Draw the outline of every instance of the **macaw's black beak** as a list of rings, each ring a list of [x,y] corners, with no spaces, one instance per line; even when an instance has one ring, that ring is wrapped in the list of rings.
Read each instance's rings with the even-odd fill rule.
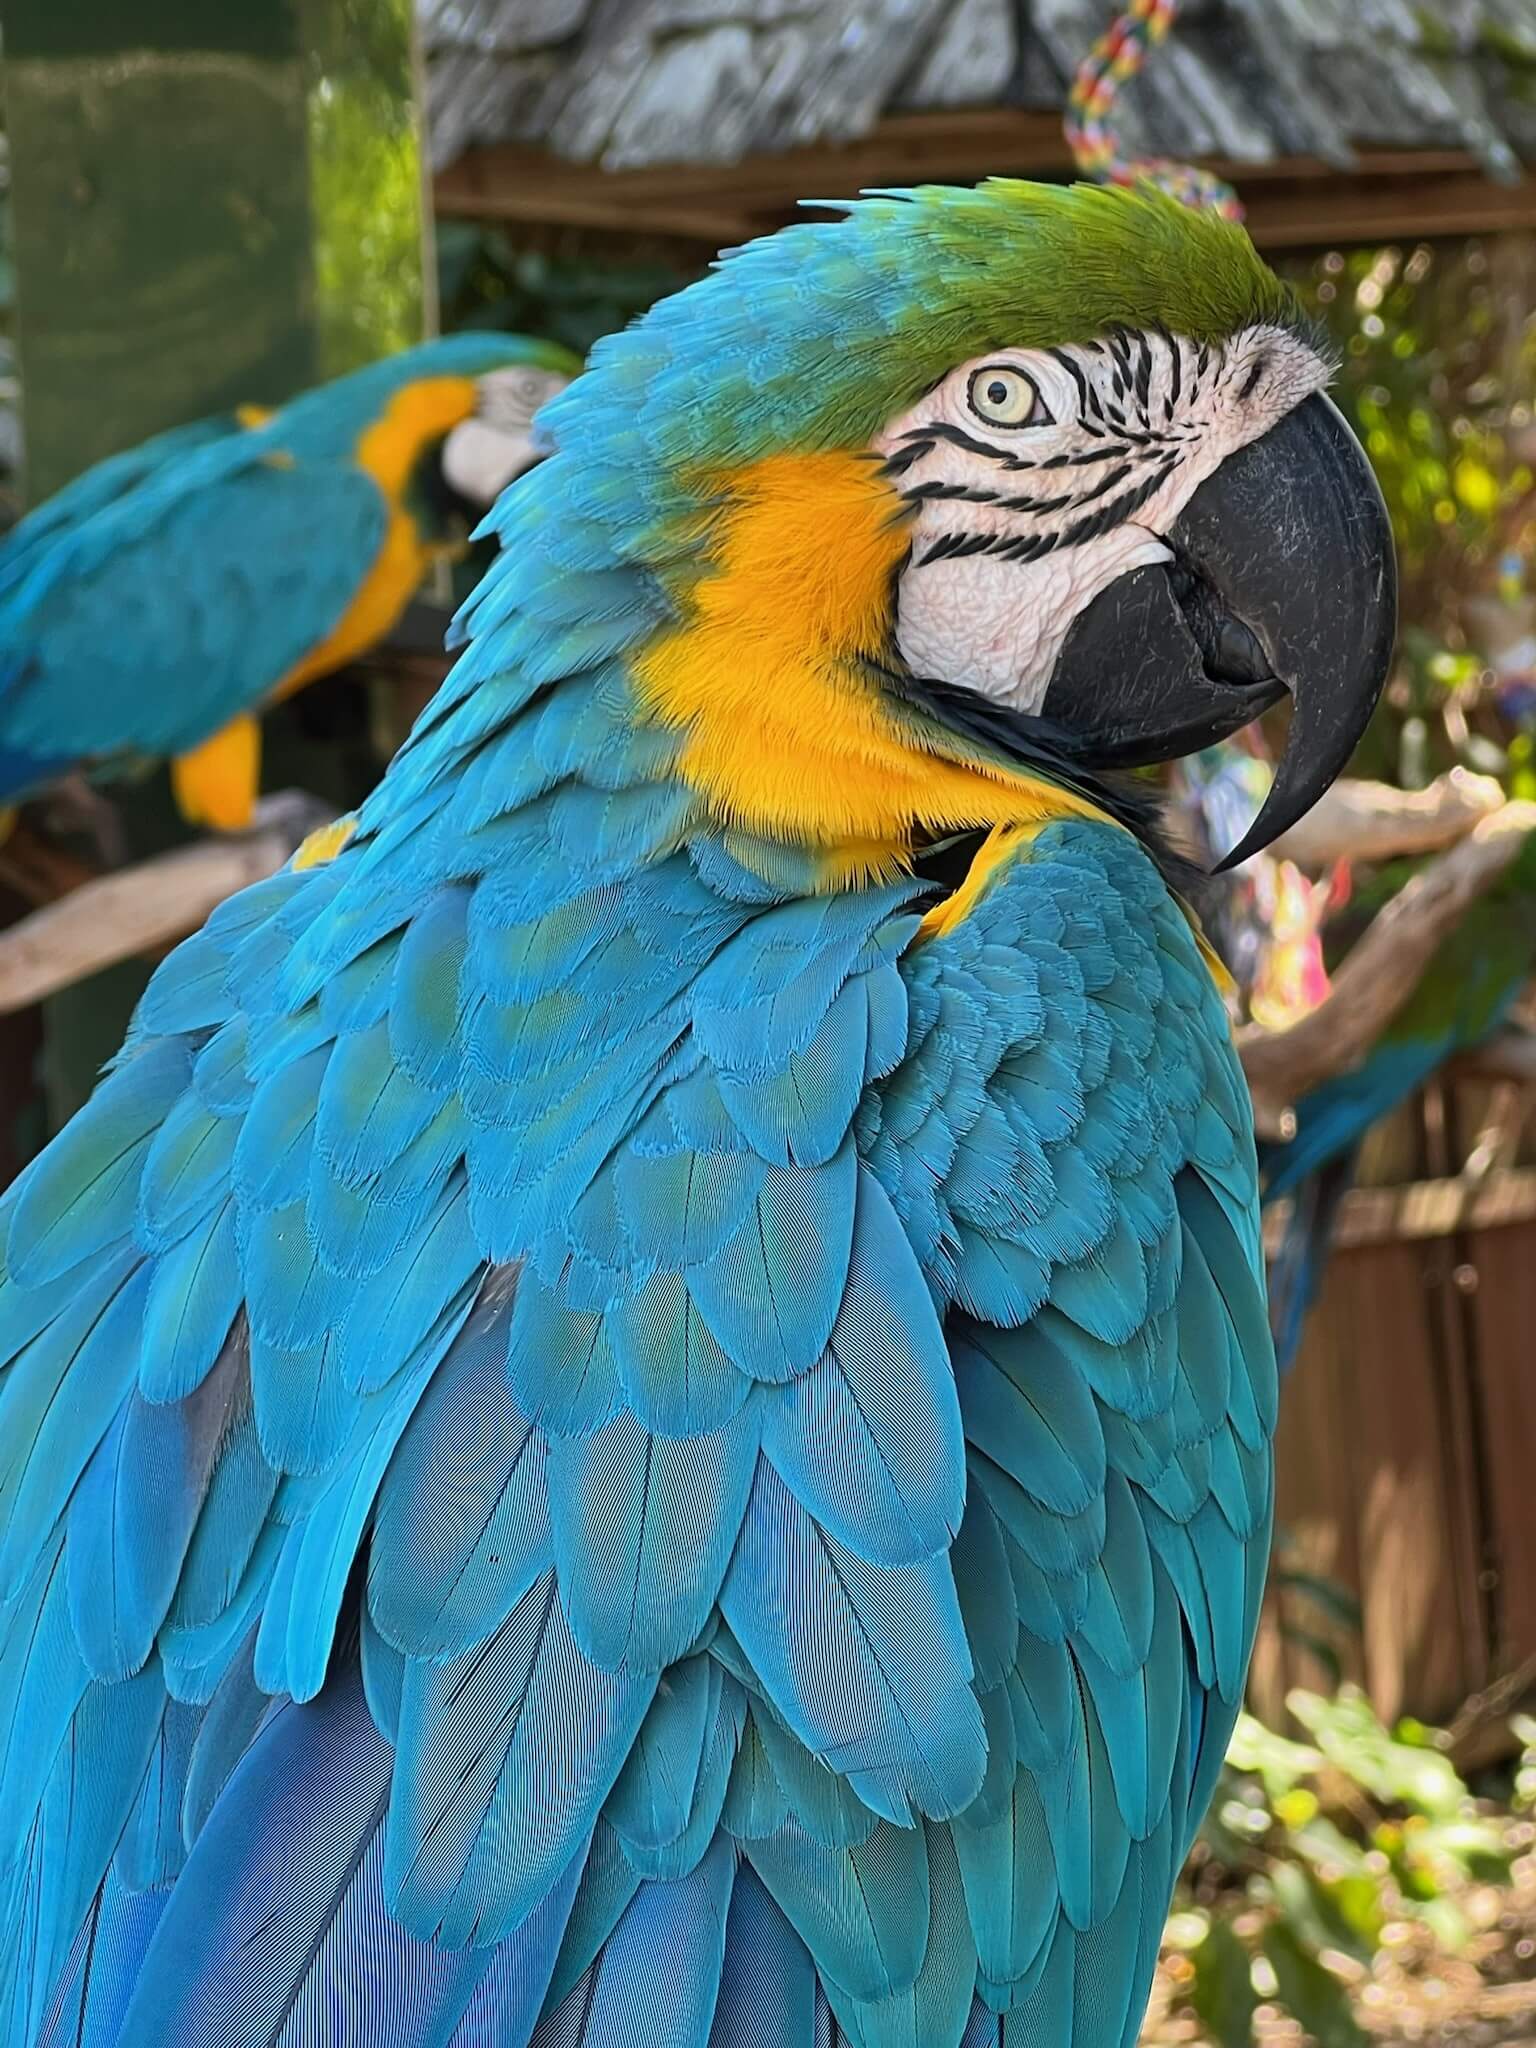
[[[1396,627],[1396,565],[1387,511],[1364,453],[1332,402],[1319,395],[1307,399],[1265,435],[1235,453],[1198,489],[1166,537],[1173,559],[1129,572],[1100,594],[1075,621],[1061,652],[1041,714],[1066,734],[1072,757],[1093,768],[1131,767],[1183,757],[1229,736],[1288,693],[1294,702],[1289,738],[1266,802],[1245,838],[1218,865],[1227,869],[1264,847],[1305,813],[1340,773],[1365,729],[1387,676]]]

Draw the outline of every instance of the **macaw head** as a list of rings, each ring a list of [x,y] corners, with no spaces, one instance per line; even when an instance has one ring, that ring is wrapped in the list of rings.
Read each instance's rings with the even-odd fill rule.
[[[441,467],[444,479],[457,495],[482,508],[489,508],[507,485],[538,461],[545,451],[532,430],[535,415],[579,374],[580,360],[557,345],[514,337],[489,335],[476,338],[489,346],[487,365],[474,374],[474,410],[450,429],[442,446]]]
[[[1292,734],[1265,808],[1229,861],[1256,850],[1302,813],[1344,766],[1383,685],[1395,626],[1395,571],[1387,516],[1367,461],[1323,391],[1331,366],[1319,336],[1237,226],[1153,193],[995,181],[973,190],[926,189],[856,202],[834,223],[802,224],[749,247],[594,352],[593,367],[545,416],[580,504],[630,531],[620,550],[647,558],[680,623],[635,664],[642,699],[691,733],[684,767],[728,815],[787,837],[817,834],[816,801],[848,840],[894,838],[866,772],[893,732],[929,766],[929,826],[963,823],[966,799],[936,764],[958,764],[1005,784],[1012,768],[1045,764],[1071,783],[1203,749],[1289,696]],[[732,766],[748,748],[784,757],[773,776]]]

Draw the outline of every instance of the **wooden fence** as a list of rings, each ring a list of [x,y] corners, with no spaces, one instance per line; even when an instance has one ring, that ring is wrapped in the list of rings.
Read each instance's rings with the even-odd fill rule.
[[[1514,1166],[1358,1191],[1347,1197],[1324,1290],[1308,1324],[1302,1354],[1284,1389],[1279,1437],[1276,1567],[1251,1682],[1252,1703],[1267,1718],[1278,1719],[1291,1686],[1327,1689],[1340,1675],[1360,1680],[1385,1718],[1407,1713],[1444,1724],[1458,1718],[1465,1734],[1502,1726],[1505,1710],[1536,1687],[1536,1167]]]

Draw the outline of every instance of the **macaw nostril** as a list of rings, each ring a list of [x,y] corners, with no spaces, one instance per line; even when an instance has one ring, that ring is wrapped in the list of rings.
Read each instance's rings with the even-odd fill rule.
[[[1256,635],[1238,620],[1229,617],[1223,621],[1218,635],[1214,661],[1207,661],[1208,671],[1222,681],[1240,685],[1255,685],[1273,681],[1273,669]]]
[[[1274,666],[1256,634],[1222,604],[1212,587],[1186,561],[1176,560],[1168,570],[1170,585],[1201,658],[1201,664],[1209,680],[1242,688],[1275,683]]]

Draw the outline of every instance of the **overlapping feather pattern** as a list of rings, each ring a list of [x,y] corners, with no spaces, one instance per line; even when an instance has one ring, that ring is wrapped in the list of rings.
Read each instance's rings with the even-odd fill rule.
[[[641,456],[618,411],[600,455],[556,456],[503,503],[501,562],[473,608],[474,641],[334,862],[246,890],[159,968],[115,1071],[4,1204],[0,1361],[0,2033],[18,2048],[377,2043],[389,2048],[853,2045],[857,2048],[1106,2048],[1134,2037],[1172,1881],[1236,1713],[1267,1546],[1275,1378],[1262,1307],[1251,1130],[1220,999],[1152,861],[1116,826],[1058,822],[1021,841],[959,920],[925,931],[915,884],[819,892],[815,857],[717,824],[674,770],[679,738],[639,716],[624,652],[666,617],[664,528],[635,520]]]

